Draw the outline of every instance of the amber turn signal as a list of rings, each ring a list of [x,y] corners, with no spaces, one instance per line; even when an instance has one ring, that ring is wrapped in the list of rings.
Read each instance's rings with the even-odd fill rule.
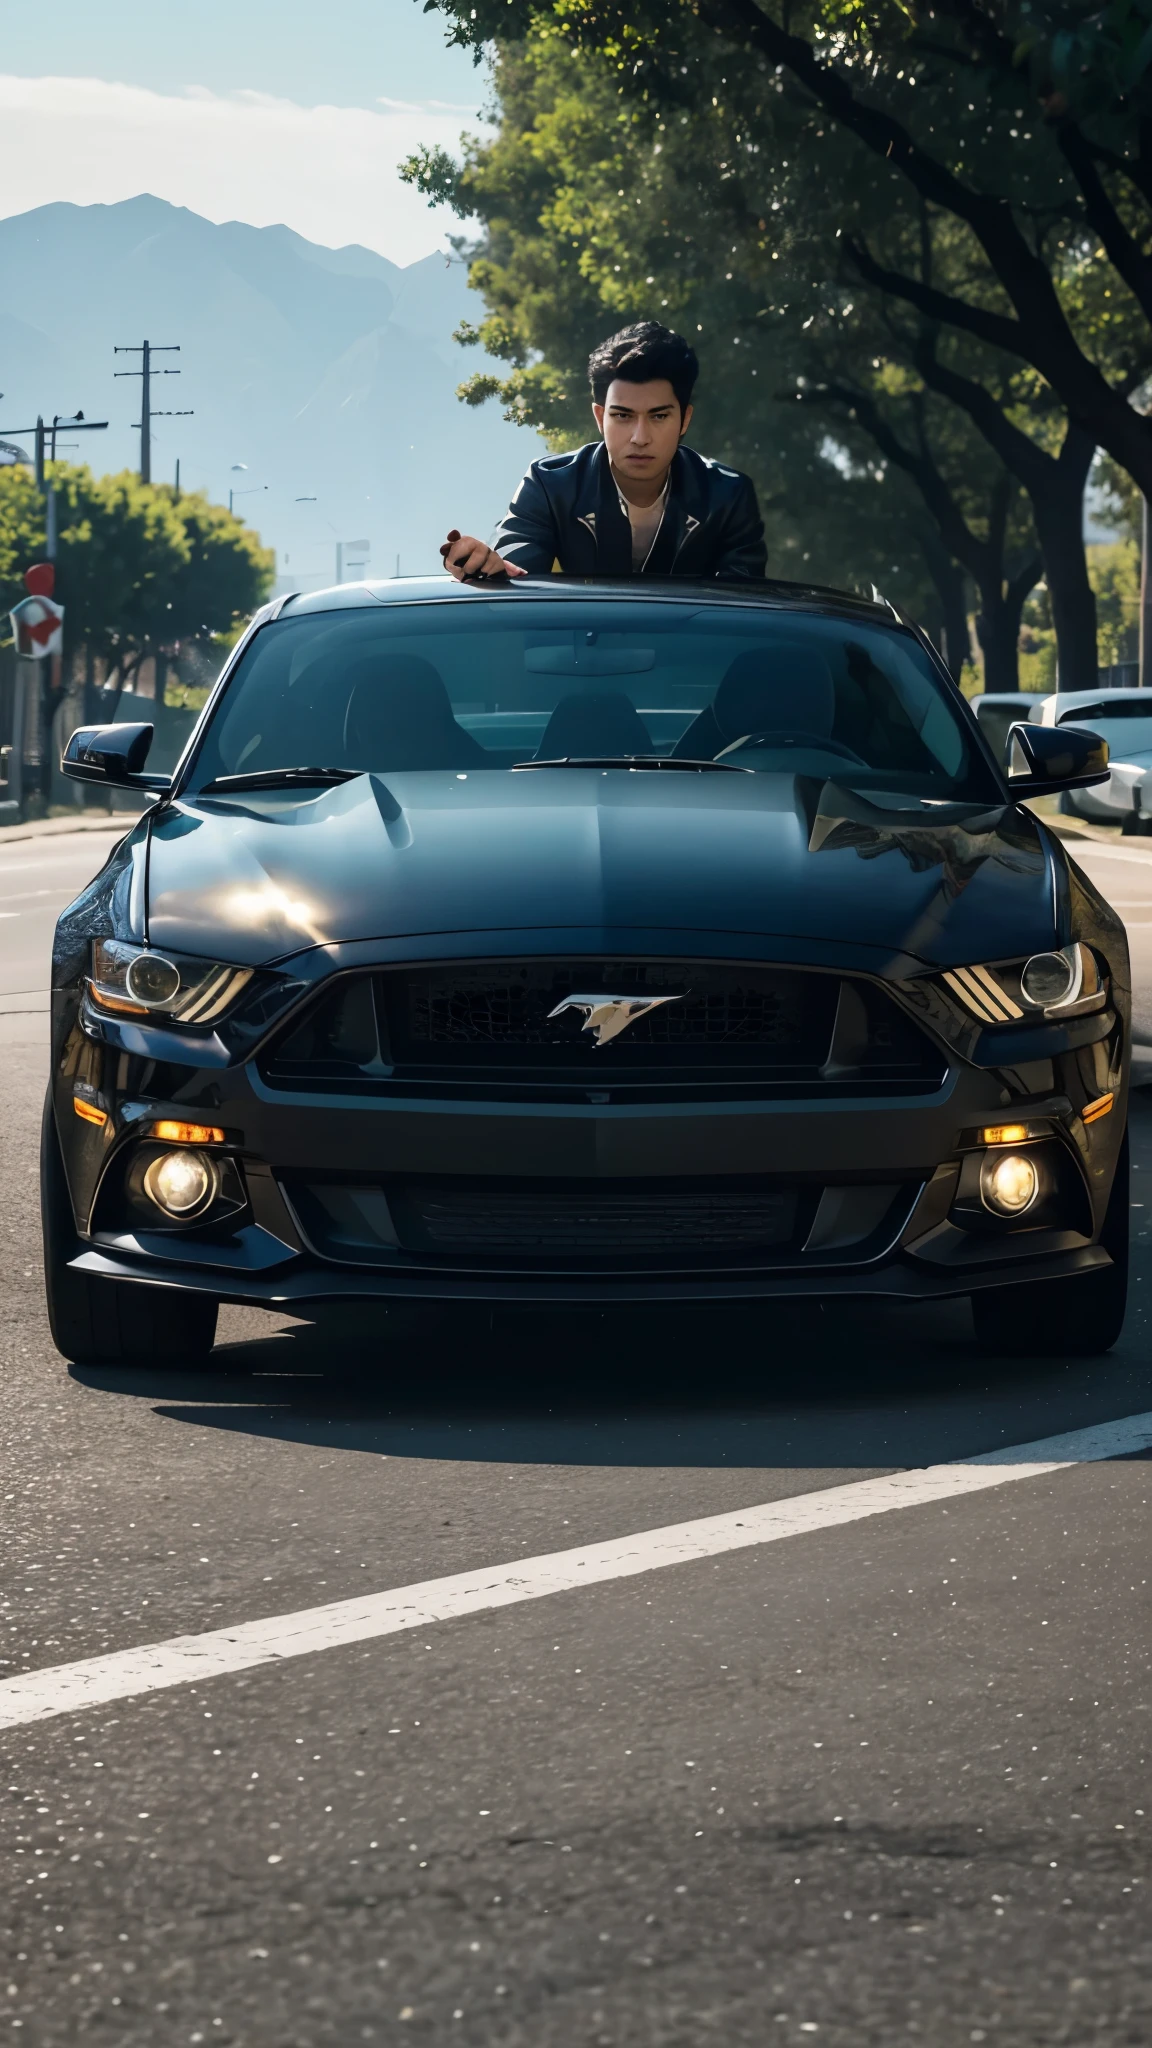
[[[1114,1104],[1114,1093],[1108,1093],[1087,1104],[1081,1112],[1082,1122],[1086,1125],[1090,1125],[1110,1113]]]
[[[984,1128],[980,1134],[980,1142],[986,1146],[997,1145],[1016,1145],[1025,1141],[1028,1136],[1027,1126],[1019,1123]]]
[[[115,996],[97,987],[90,981],[88,985],[92,1000],[100,1008],[119,1014],[136,1017],[148,1017],[150,1013],[147,1007]]]
[[[78,1096],[73,1096],[73,1108],[78,1117],[97,1127],[103,1127],[107,1122],[107,1112],[90,1102]]]
[[[149,1135],[153,1138],[171,1144],[198,1146],[213,1143],[222,1143],[226,1140],[223,1128],[176,1120],[164,1119],[154,1122],[150,1127]]]

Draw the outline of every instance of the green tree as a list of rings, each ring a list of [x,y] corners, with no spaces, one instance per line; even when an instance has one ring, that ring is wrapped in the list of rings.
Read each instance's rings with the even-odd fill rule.
[[[156,488],[171,504],[183,533],[184,554],[169,583],[166,601],[167,618],[159,642],[164,651],[172,652],[176,644],[187,640],[205,640],[231,634],[266,597],[274,575],[274,552],[263,547],[257,534],[224,506],[210,502],[204,493],[182,493],[178,499],[169,485]]]
[[[506,378],[484,372],[461,387],[469,403],[502,397],[509,417],[535,423],[556,446],[587,437],[586,350],[611,325],[654,311],[703,340],[707,365],[695,435],[755,474],[766,510],[773,571],[839,583],[877,581],[943,630],[956,669],[967,655],[963,572],[972,575],[980,595],[978,627],[989,687],[1014,688],[1019,607],[1040,570],[1021,492],[966,410],[929,391],[911,361],[918,335],[902,339],[859,289],[836,279],[837,239],[825,228],[823,247],[750,214],[726,174],[733,149],[723,116],[715,113],[681,124],[622,98],[602,58],[573,58],[552,38],[533,35],[521,49],[500,49],[495,74],[499,128],[492,142],[467,144],[462,168],[438,151],[412,160],[405,174],[485,227],[470,274],[491,308],[484,323],[461,331],[511,366]],[[929,518],[912,516],[903,477],[921,493]]]
[[[123,687],[148,654],[173,652],[179,641],[208,638],[229,630],[261,602],[272,580],[275,559],[243,521],[194,492],[177,498],[170,486],[143,486],[133,472],[94,478],[85,467],[57,464],[51,473],[57,494],[57,597],[65,607],[68,644],[102,658]],[[0,470],[0,604],[7,610],[23,593],[23,572],[32,561],[43,558],[46,540],[44,500],[27,468]]]
[[[57,493],[57,598],[65,607],[66,651],[85,650],[88,681],[96,658],[106,663],[106,681],[125,689],[147,655],[175,655],[180,643],[228,634],[263,601],[274,575],[274,556],[238,518],[195,492],[178,498],[169,486],[143,486],[133,472],[94,478],[85,467],[57,464],[50,473]],[[23,571],[45,555],[45,501],[27,467],[0,469],[0,609],[7,610],[24,594]],[[50,733],[60,694],[46,688],[41,697],[44,763],[50,760]],[[60,672],[60,689],[65,688],[66,668]]]
[[[480,51],[492,40],[550,36],[567,51],[597,51],[613,70],[622,98],[686,123],[712,107],[729,112],[737,146],[725,169],[767,223],[783,172],[826,208],[831,192],[847,256],[861,280],[928,320],[1014,357],[1042,378],[1076,426],[1152,492],[1152,424],[1129,405],[1133,384],[1147,373],[1152,302],[1152,141],[1144,111],[1148,63],[1135,51],[1116,0],[1108,34],[1098,35],[1086,0],[1070,0],[1062,11],[1028,0],[910,0],[675,0],[431,0],[452,22],[452,40]],[[889,213],[899,225],[908,198],[954,228],[965,251],[967,278],[929,281],[879,234],[858,231]],[[1091,44],[1091,92],[1061,90],[1059,79],[1080,71],[1060,37],[1070,22]],[[781,99],[795,106],[805,142],[797,162],[778,155],[774,112]],[[1116,45],[1127,51],[1132,86],[1118,112],[1101,88]]]

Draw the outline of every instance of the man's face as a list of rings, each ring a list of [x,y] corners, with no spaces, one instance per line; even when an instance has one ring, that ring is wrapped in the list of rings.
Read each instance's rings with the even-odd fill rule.
[[[670,381],[663,379],[640,384],[617,378],[610,385],[604,405],[594,404],[592,408],[614,469],[620,476],[638,481],[657,481],[666,472],[693,414],[690,404],[682,414]]]

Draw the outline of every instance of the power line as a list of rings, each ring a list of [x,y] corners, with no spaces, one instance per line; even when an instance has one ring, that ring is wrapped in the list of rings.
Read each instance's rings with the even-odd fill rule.
[[[116,377],[140,377],[142,381],[141,406],[141,420],[138,424],[140,432],[140,481],[145,484],[151,484],[151,422],[154,417],[193,416],[193,408],[182,411],[166,411],[154,410],[151,405],[151,379],[153,375],[181,375],[181,370],[164,368],[153,371],[151,359],[155,353],[180,352],[180,345],[153,345],[146,338],[141,345],[114,346],[114,353],[141,353],[143,365],[139,371],[115,372]]]
[[[82,411],[70,416],[54,415],[50,425],[39,415],[34,426],[19,429],[7,428],[0,431],[3,435],[31,434],[35,436],[34,474],[37,489],[45,489],[45,475],[46,445],[50,440],[51,450],[47,460],[55,462],[57,434],[62,426],[81,431],[100,431],[108,429],[108,422],[87,421]]]

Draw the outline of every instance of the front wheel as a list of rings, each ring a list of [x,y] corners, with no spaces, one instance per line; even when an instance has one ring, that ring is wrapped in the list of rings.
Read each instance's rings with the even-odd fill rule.
[[[1129,1143],[1125,1133],[1100,1240],[1113,1262],[1106,1270],[1047,1283],[1039,1281],[980,1291],[970,1299],[977,1341],[990,1352],[1015,1357],[1096,1355],[1110,1349],[1122,1333],[1127,1301],[1129,1230]]]
[[[214,1342],[218,1303],[197,1295],[75,1272],[68,1262],[76,1250],[75,1227],[50,1097],[45,1104],[41,1143],[41,1206],[47,1311],[54,1345],[66,1359],[83,1366],[192,1366],[206,1362]]]

